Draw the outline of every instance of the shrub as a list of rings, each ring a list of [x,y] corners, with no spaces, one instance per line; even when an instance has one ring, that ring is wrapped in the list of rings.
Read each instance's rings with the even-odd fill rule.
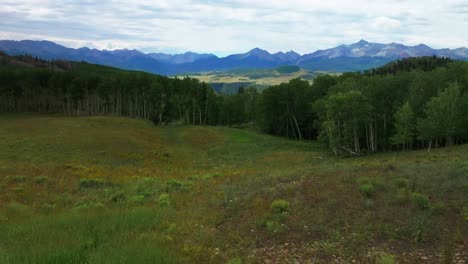
[[[272,202],[270,207],[272,214],[276,215],[280,215],[288,212],[290,205],[291,204],[287,201],[283,200],[276,200]]]
[[[79,182],[79,187],[81,190],[88,189],[97,188],[95,189],[104,188],[110,186],[111,184],[100,179],[81,179]]]
[[[116,193],[112,195],[110,199],[111,201],[116,203],[123,202],[126,200],[126,197],[124,193],[118,192],[120,193]]]
[[[368,183],[361,185],[359,188],[360,192],[367,198],[369,198],[373,195],[375,190],[373,184],[369,183]]]
[[[172,179],[166,183],[167,191],[178,191],[184,188],[184,183],[178,180]]]
[[[416,207],[422,210],[424,210],[429,209],[430,205],[430,201],[428,196],[423,194],[417,193],[413,193],[411,199],[412,197],[412,201]]]
[[[128,200],[132,203],[143,203],[145,200],[145,196],[143,195],[137,195],[133,196]]]
[[[158,201],[161,207],[162,206],[169,206],[170,202],[170,198],[169,194],[165,193],[164,193],[159,196]]]
[[[272,233],[276,233],[276,232],[280,231],[282,226],[278,222],[273,220],[268,220],[270,221],[266,221],[265,226],[268,232]]]
[[[381,256],[378,262],[380,264],[392,264],[396,263],[395,258],[393,255],[389,255],[385,254]]]

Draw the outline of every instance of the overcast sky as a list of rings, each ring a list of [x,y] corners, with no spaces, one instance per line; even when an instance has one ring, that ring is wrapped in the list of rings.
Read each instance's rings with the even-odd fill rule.
[[[302,54],[343,44],[348,44],[364,39],[373,42],[389,43],[396,42],[411,45],[423,43],[436,48],[455,48],[468,45],[468,0],[416,0],[412,1],[400,0],[377,0],[373,1],[357,0],[320,0],[181,0],[83,1],[65,0],[59,1],[37,0],[24,1],[18,0],[0,0],[0,39],[20,39],[50,40],[69,47],[80,47],[85,46],[101,49],[137,49],[147,52],[158,52],[177,53],[189,51],[214,53],[218,55],[245,52],[257,46],[272,52],[294,50]]]

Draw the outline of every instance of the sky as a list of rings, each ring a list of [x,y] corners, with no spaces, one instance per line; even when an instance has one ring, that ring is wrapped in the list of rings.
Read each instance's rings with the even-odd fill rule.
[[[455,48],[468,46],[468,0],[393,0],[376,0],[372,1],[360,0],[224,0],[162,0],[152,1],[146,0],[116,1],[106,0],[94,1],[86,0],[82,1],[66,0],[59,1],[39,0],[22,1],[18,0],[0,0],[0,39],[20,40],[25,39],[53,41],[64,46],[76,48],[85,46],[100,49],[136,49],[146,52],[180,53],[189,51],[222,55],[245,52],[253,48],[258,47],[273,52],[293,50],[302,54],[333,47],[343,44],[350,44],[363,39],[371,42],[388,43],[395,42],[409,45],[426,44],[434,48]]]

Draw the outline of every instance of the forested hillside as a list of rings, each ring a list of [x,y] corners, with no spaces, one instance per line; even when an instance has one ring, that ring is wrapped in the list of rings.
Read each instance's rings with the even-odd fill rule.
[[[59,61],[49,62],[27,56],[9,57],[4,55],[1,60],[0,71],[0,91],[1,97],[0,112],[23,112],[62,113],[69,116],[100,115],[105,114],[147,119],[151,119],[157,123],[164,123],[174,120],[179,120],[187,124],[217,124],[214,91],[206,84],[190,78],[181,79],[171,78],[140,72],[125,71],[114,68],[89,64],[73,62],[66,68],[54,66],[64,64]]]
[[[178,79],[76,62],[48,62],[26,56],[14,57],[2,55],[0,69],[0,112],[23,112],[62,113],[69,116],[98,115],[109,115],[151,119],[157,124],[179,123],[201,125],[228,125],[253,124],[264,132],[296,139],[320,139],[337,155],[359,155],[363,153],[396,149],[429,148],[463,143],[468,140],[468,85],[468,63],[430,57],[404,60],[364,73],[346,73],[339,76],[322,76],[315,79],[312,85],[307,81],[296,79],[284,84],[272,86],[259,94],[255,88],[239,89],[238,93],[230,96],[215,93],[207,84],[191,78]]]

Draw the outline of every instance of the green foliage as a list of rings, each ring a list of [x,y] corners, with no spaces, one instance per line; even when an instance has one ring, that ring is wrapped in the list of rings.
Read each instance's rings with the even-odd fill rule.
[[[416,148],[458,144],[468,142],[468,117],[462,114],[468,109],[468,62],[453,62],[449,59],[430,57],[405,59],[366,73],[345,73],[335,76],[322,76],[315,78],[313,84],[300,79],[293,79],[286,83],[270,86],[260,93],[249,82],[234,84],[237,93],[229,95],[217,94],[208,84],[192,78],[171,78],[139,72],[127,71],[84,63],[36,61],[24,56],[29,61],[35,61],[28,67],[8,63],[0,66],[0,112],[37,112],[60,113],[70,116],[106,115],[121,116],[151,120],[157,125],[172,124],[216,125],[254,127],[266,133],[297,139],[321,139],[335,155],[355,155],[390,150],[397,147]],[[232,72],[250,72],[250,78],[272,75],[271,70],[260,69],[253,72],[249,70],[236,70]],[[297,72],[297,66],[284,66],[276,70],[282,72]]]
[[[410,199],[410,192],[408,190],[404,189],[398,189],[397,192],[395,196],[396,200],[396,202],[400,204],[404,204],[407,203]]]
[[[279,215],[290,212],[289,211],[290,204],[288,201],[282,200],[275,200],[271,203],[270,207],[271,213],[274,215]]]
[[[147,240],[133,239],[152,232],[161,225],[161,217],[156,210],[149,208],[133,208],[113,211],[97,210],[92,211],[88,210],[48,216],[38,216],[32,221],[17,223],[2,223],[1,241],[9,243],[2,244],[1,249],[5,251],[9,263],[187,263],[184,259],[180,257],[163,241],[158,238]]]
[[[6,211],[8,215],[13,216],[19,216],[23,217],[31,215],[33,213],[32,209],[28,206],[17,202],[11,202],[6,205]]]
[[[447,240],[445,247],[444,246],[443,257],[442,255],[443,259],[442,260],[444,264],[450,264],[454,263],[455,251],[455,244],[453,240],[449,240],[448,242]]]
[[[364,184],[359,187],[359,191],[367,198],[369,198],[373,196],[375,192],[375,190],[374,185],[370,183],[365,183],[367,184]]]
[[[301,70],[302,69],[298,66],[290,65],[292,66],[282,66],[275,69],[280,73],[284,74],[288,73],[292,73],[297,72]]]
[[[179,191],[183,189],[184,187],[184,183],[180,181],[175,179],[171,179],[166,183],[166,187],[168,192],[175,191]]]
[[[445,138],[446,140],[446,145],[452,145],[454,137],[459,134],[459,129],[463,126],[459,123],[463,120],[460,118],[462,113],[460,107],[461,89],[459,85],[456,83],[451,85],[443,91],[438,94],[438,96],[431,98],[427,103],[424,110],[426,117],[421,119],[418,124],[419,131],[421,139],[431,140]]]
[[[433,56],[431,57],[427,56],[425,57],[416,57],[406,58],[389,63],[381,67],[367,71],[366,70],[366,74],[370,75],[374,75],[395,74],[403,72],[409,72],[416,69],[426,71],[431,71],[438,67],[445,66],[454,61],[453,59],[446,57],[439,57]]]
[[[105,181],[100,179],[81,179],[79,182],[79,188],[80,190],[91,189],[98,189],[107,187],[111,186],[111,183]]]
[[[411,195],[411,199],[414,205],[421,210],[426,210],[430,208],[430,201],[428,196],[420,193],[414,193]]]
[[[48,213],[52,212],[56,207],[56,205],[48,203],[43,203],[45,204],[42,204],[40,208],[43,212]]]
[[[242,264],[242,262],[241,258],[237,257],[235,258],[233,258],[228,261],[227,264]]]
[[[395,257],[392,255],[383,254],[378,261],[379,264],[395,264],[396,262]]]
[[[406,102],[403,106],[399,108],[394,117],[395,119],[395,124],[396,134],[391,138],[392,144],[402,145],[404,151],[406,147],[411,146],[413,139],[415,135],[416,126],[415,117],[409,102]]]
[[[468,206],[464,206],[462,210],[462,213],[464,220],[468,222]]]
[[[5,187],[0,194],[3,205],[0,209],[0,247],[13,263],[49,263],[57,259],[81,263],[166,263],[169,252],[184,252],[188,263],[223,263],[233,256],[239,256],[244,261],[256,261],[251,258],[251,241],[258,241],[262,251],[258,255],[258,262],[264,260],[263,249],[274,245],[273,253],[282,252],[289,258],[292,247],[299,254],[310,254],[319,262],[329,262],[333,255],[347,262],[379,262],[378,253],[390,250],[400,262],[407,258],[399,253],[398,246],[405,245],[408,251],[444,249],[447,236],[457,237],[457,246],[466,236],[463,203],[467,189],[465,158],[468,146],[439,149],[429,155],[424,151],[400,153],[385,153],[357,158],[340,159],[329,156],[318,144],[288,140],[244,130],[218,127],[154,127],[147,121],[112,117],[73,118],[15,114],[0,117],[0,178],[12,174],[46,175],[53,184],[37,185],[33,179],[17,184],[11,184],[4,178]],[[108,188],[88,188],[84,191],[77,191],[77,178],[106,179],[110,176],[114,184]],[[419,210],[416,205],[412,206],[412,193],[416,190],[435,198],[429,210]],[[6,204],[14,199],[29,207],[33,214],[7,214]],[[166,192],[169,179],[178,179],[177,187],[192,182],[197,187],[186,191]],[[372,183],[375,191],[370,199],[359,194],[359,186]],[[233,192],[234,202],[227,206],[223,201],[227,185],[235,186]],[[280,198],[289,202],[289,206],[280,206],[277,214],[270,207],[273,201]],[[282,256],[271,254],[272,262],[283,262]],[[19,186],[24,190],[16,194],[12,189]],[[135,195],[143,202],[130,202]],[[309,244],[303,237],[319,242]],[[375,249],[369,253],[369,240]],[[167,159],[163,153],[171,153]]]
[[[8,179],[10,183],[21,183],[26,181],[27,179],[28,178],[24,175],[12,175],[14,176],[10,176],[6,179]]]
[[[403,188],[407,188],[409,185],[409,180],[405,178],[398,178],[395,180],[395,184],[398,188],[402,189]]]
[[[170,198],[169,194],[164,193],[160,195],[158,199],[159,204],[161,207],[165,207],[170,205]]]
[[[137,195],[130,197],[129,201],[132,203],[143,203],[145,200],[145,196],[143,195]]]
[[[49,182],[49,178],[45,176],[38,176],[33,179],[36,184],[43,185]]]
[[[283,228],[282,224],[275,220],[268,220],[267,222],[266,220],[265,226],[268,232],[271,233],[275,233],[279,232],[283,230]]]

